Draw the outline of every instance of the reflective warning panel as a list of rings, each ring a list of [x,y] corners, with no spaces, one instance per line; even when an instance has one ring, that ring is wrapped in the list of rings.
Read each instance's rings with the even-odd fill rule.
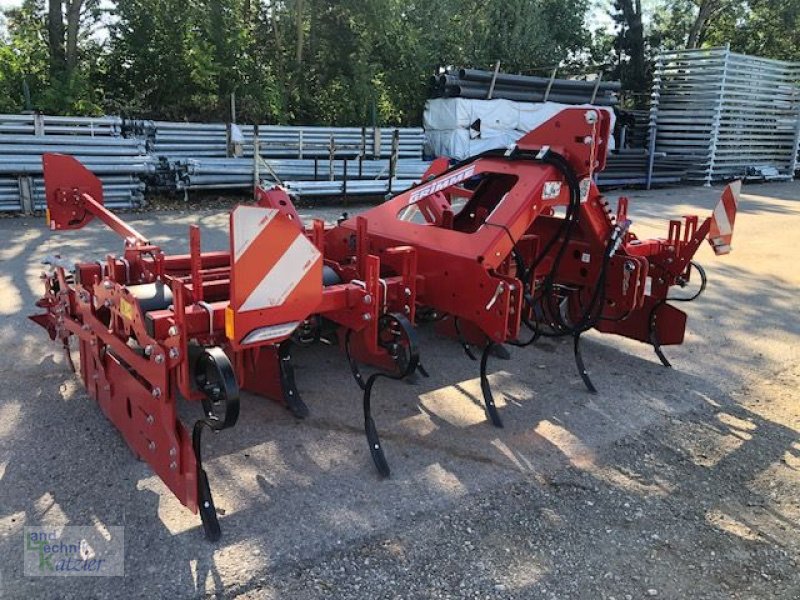
[[[741,187],[741,181],[734,181],[726,187],[720,199],[713,212],[708,239],[717,255],[728,254],[731,250],[733,230],[739,199]]]
[[[237,345],[274,344],[286,339],[300,323],[316,311],[322,299],[322,255],[308,239],[300,228],[285,214],[275,209],[252,206],[239,206],[230,215],[231,297],[226,322],[227,336]]]

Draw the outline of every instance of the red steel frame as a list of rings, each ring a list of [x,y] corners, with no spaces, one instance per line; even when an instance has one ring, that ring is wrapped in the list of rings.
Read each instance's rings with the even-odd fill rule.
[[[205,399],[195,377],[196,353],[210,347],[222,348],[230,360],[238,387],[288,405],[298,417],[305,414],[288,361],[291,329],[254,343],[245,342],[251,333],[285,323],[312,323],[322,318],[338,327],[351,357],[400,376],[417,367],[416,356],[404,371],[383,339],[389,314],[394,327],[415,323],[418,310],[438,313],[440,332],[483,347],[519,340],[524,325],[537,320],[537,307],[532,301],[548,281],[564,294],[566,317],[577,323],[599,284],[604,288],[596,329],[654,344],[661,357],[660,345],[682,343],[687,315],[666,302],[670,287],[688,282],[693,254],[709,233],[710,221],[691,217],[671,222],[667,238],[641,241],[628,231],[627,200],[622,198],[614,215],[590,178],[604,167],[611,124],[607,111],[570,107],[527,135],[505,153],[488,154],[448,169],[447,160],[436,160],[420,184],[363,213],[331,227],[317,220],[305,229],[288,195],[281,188],[256,189],[257,205],[280,232],[276,256],[288,251],[289,240],[303,234],[321,256],[292,292],[300,300],[246,313],[236,280],[265,278],[279,258],[246,269],[230,262],[236,250],[202,252],[199,228],[189,228],[189,254],[168,255],[104,207],[101,182],[70,156],[44,155],[49,227],[54,230],[79,229],[96,216],[124,239],[123,253],[100,262],[77,264],[74,272],[58,266],[45,279],[46,291],[38,305],[47,312],[31,317],[68,349],[71,336],[78,340],[81,380],[137,456],[146,460],[180,501],[196,512],[202,491],[199,451],[175,410],[179,395],[192,402]],[[575,181],[583,182],[575,225],[566,236],[562,211],[569,210]],[[172,299],[153,307],[137,294],[142,289],[169,291]],[[323,267],[336,278],[325,287],[320,279]],[[488,392],[487,409],[496,425],[500,423]],[[378,444],[376,434],[370,438],[371,450]],[[373,380],[365,396],[365,413]]]

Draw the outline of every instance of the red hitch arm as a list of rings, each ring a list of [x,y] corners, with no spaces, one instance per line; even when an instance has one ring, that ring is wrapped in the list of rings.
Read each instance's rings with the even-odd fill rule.
[[[72,156],[48,153],[42,156],[46,195],[48,227],[53,230],[70,230],[82,228],[96,217],[125,240],[129,246],[148,245],[148,239],[104,207],[102,184],[99,179]]]

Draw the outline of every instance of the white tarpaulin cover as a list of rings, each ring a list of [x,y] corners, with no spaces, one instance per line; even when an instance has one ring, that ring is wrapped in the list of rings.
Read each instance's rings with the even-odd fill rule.
[[[586,105],[568,105],[550,102],[540,103],[516,102],[502,99],[486,100],[459,98],[439,98],[427,100],[423,121],[429,148],[432,154],[461,160],[487,150],[508,147],[525,134],[548,120],[565,108],[590,108],[607,111],[611,115],[613,128],[614,114],[611,108]],[[613,135],[609,142],[613,146]]]
[[[477,119],[481,120],[482,125],[491,128],[508,130],[517,128],[519,121],[519,111],[517,107],[519,103],[503,99],[485,100],[478,100],[462,98],[438,98],[427,101],[424,113],[423,124],[425,130],[454,130],[468,127]]]
[[[434,156],[444,156],[455,159],[461,160],[489,150],[508,147],[525,133],[515,130],[506,131],[490,130],[485,130],[480,137],[474,137],[469,129],[457,129],[453,130],[436,130],[426,131],[426,139]]]

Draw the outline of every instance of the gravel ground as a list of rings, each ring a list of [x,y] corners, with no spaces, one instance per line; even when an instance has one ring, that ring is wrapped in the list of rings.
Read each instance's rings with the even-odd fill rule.
[[[205,541],[199,523],[131,453],[64,366],[61,354],[25,316],[33,311],[42,257],[55,252],[87,260],[121,248],[114,236],[94,225],[79,233],[49,234],[39,218],[0,219],[0,368],[6,375],[0,401],[0,598],[614,598],[800,598],[800,391],[797,246],[800,217],[800,183],[746,185],[736,227],[733,255],[717,260],[705,245],[698,256],[711,276],[707,295],[690,306],[686,344],[665,349],[676,368],[664,370],[646,345],[593,333],[587,336],[583,352],[600,394],[587,395],[573,367],[570,344],[547,341],[489,366],[505,429],[491,428],[481,408],[477,369],[455,343],[421,331],[423,358],[433,377],[413,384],[381,382],[374,402],[393,478],[381,482],[374,473],[361,429],[360,397],[342,355],[329,347],[312,348],[296,353],[298,385],[313,414],[301,423],[274,404],[246,395],[239,425],[209,441],[208,472],[222,518],[223,538],[216,546]],[[22,575],[22,526],[34,524],[125,526],[125,578],[30,578]],[[226,246],[224,199],[213,208],[129,215],[135,226],[171,252],[185,249],[187,224],[200,222],[207,249]],[[639,237],[665,234],[667,218],[709,210],[721,190],[693,188],[631,193],[631,213]],[[304,216],[336,217],[335,209],[302,209]],[[198,415],[197,406],[184,406],[187,422]]]

